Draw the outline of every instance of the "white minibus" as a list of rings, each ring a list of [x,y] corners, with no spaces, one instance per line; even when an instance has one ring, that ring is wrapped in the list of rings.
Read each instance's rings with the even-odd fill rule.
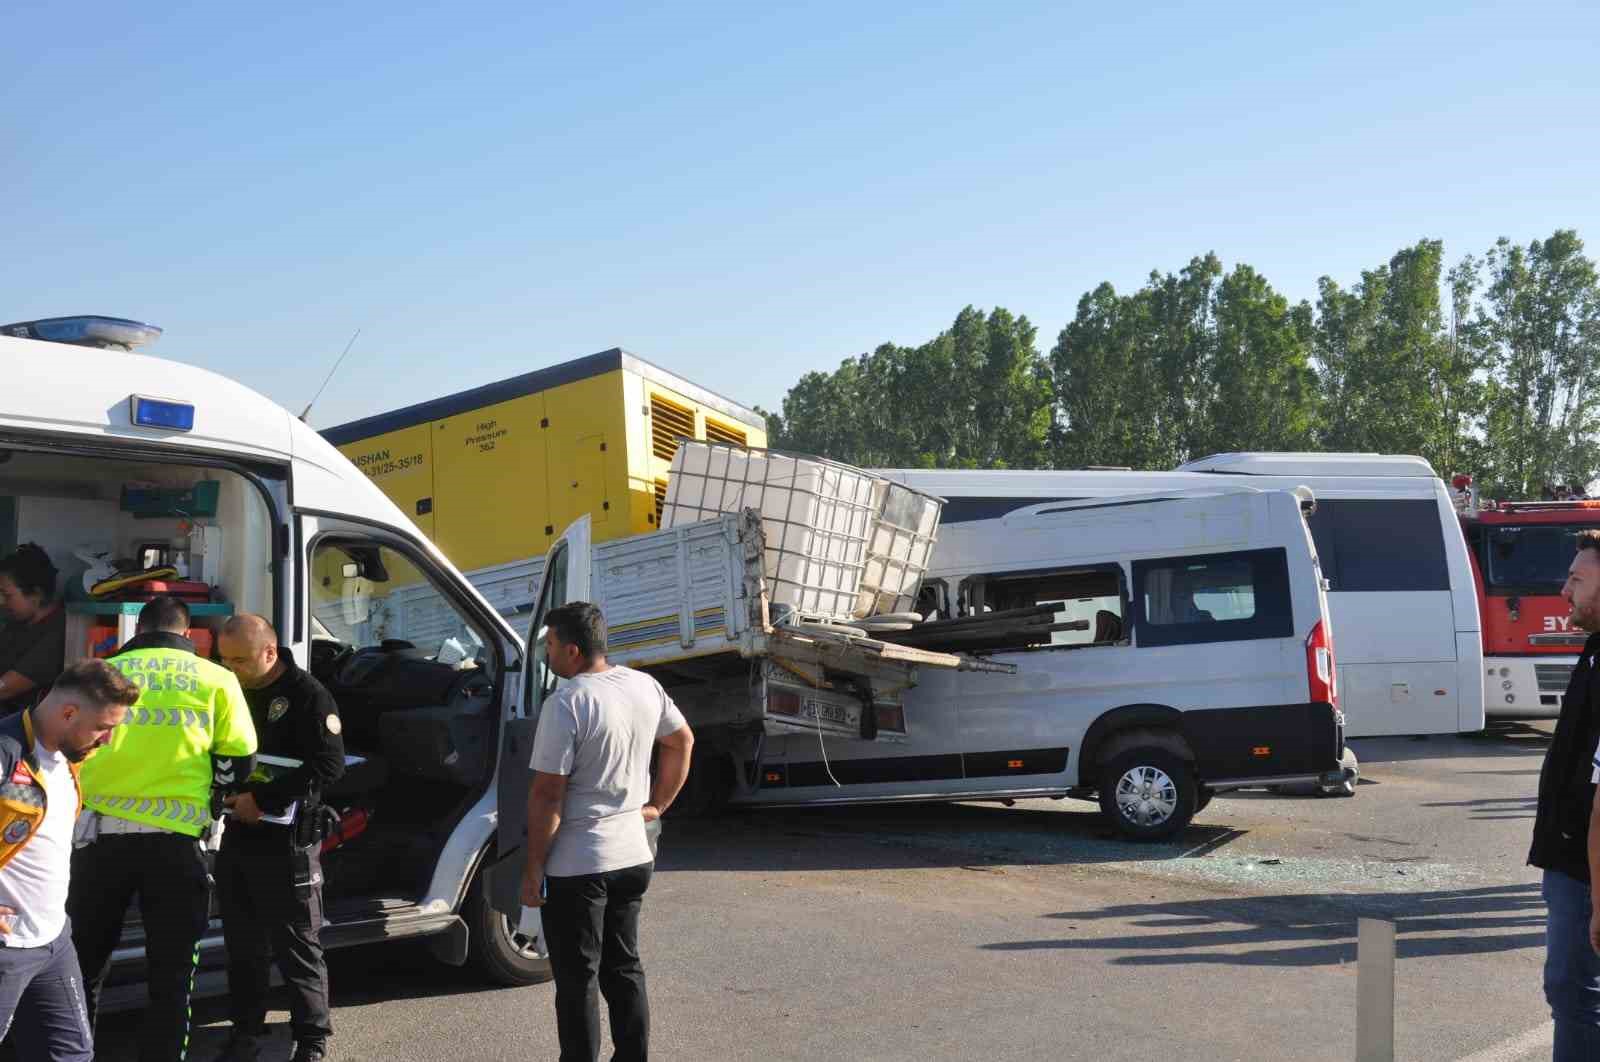
[[[1310,490],[1268,490],[1214,481],[1197,487],[1085,501],[1035,504],[998,517],[943,526],[918,608],[940,618],[1005,616],[1043,608],[1052,624],[992,636],[965,631],[993,660],[1016,665],[1014,676],[926,670],[905,697],[906,733],[885,742],[849,742],[822,733],[767,737],[756,762],[733,764],[733,803],[779,805],[1093,796],[1122,834],[1142,840],[1176,833],[1217,791],[1295,783],[1339,789],[1355,774],[1345,763],[1328,612],[1314,544],[1302,514],[1316,505]]]

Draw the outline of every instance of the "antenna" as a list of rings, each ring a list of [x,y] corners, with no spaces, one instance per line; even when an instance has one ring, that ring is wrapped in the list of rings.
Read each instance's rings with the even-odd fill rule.
[[[353,346],[354,343],[361,333],[362,329],[358,328],[347,343],[343,351],[334,364],[321,386],[307,405],[298,418],[304,423],[308,423],[307,418],[315,403],[324,391]]]

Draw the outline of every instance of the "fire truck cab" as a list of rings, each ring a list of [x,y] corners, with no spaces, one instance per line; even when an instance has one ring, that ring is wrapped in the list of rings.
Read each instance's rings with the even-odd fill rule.
[[[1503,502],[1480,500],[1467,477],[1458,475],[1453,484],[1479,596],[1485,675],[1485,715],[1500,718],[1555,718],[1559,713],[1561,699],[1588,633],[1571,627],[1568,606],[1559,595],[1575,551],[1573,536],[1583,530],[1600,529],[1600,500]]]

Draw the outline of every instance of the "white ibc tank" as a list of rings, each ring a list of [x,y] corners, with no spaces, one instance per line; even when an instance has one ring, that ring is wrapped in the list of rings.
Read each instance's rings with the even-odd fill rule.
[[[765,572],[773,603],[789,605],[802,615],[839,619],[910,610],[930,556],[941,505],[938,500],[875,477],[860,469],[819,458],[686,440],[673,459],[661,524],[665,529],[751,508],[760,511],[766,536]]]
[[[929,566],[942,508],[941,500],[881,479],[878,483],[878,503],[856,610],[857,617],[913,611],[922,580]]]

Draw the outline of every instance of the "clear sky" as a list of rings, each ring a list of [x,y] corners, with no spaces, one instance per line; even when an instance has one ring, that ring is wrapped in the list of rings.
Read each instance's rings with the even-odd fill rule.
[[[1452,259],[1505,235],[1522,242],[1573,226],[1600,252],[1599,5],[1582,2],[1186,3],[651,4],[49,4],[17,0],[0,17],[1,319],[89,312],[142,318],[168,330],[151,352],[206,365],[249,383],[299,412],[355,328],[363,334],[311,419],[322,427],[618,345],[743,401],[774,407],[797,377],[889,340],[911,344],[934,336],[968,302],[1028,314],[1046,351],[1085,290],[1106,279],[1124,290],[1207,251],[1254,265],[1291,298],[1313,298],[1319,274],[1349,282],[1416,238],[1441,237]]]

